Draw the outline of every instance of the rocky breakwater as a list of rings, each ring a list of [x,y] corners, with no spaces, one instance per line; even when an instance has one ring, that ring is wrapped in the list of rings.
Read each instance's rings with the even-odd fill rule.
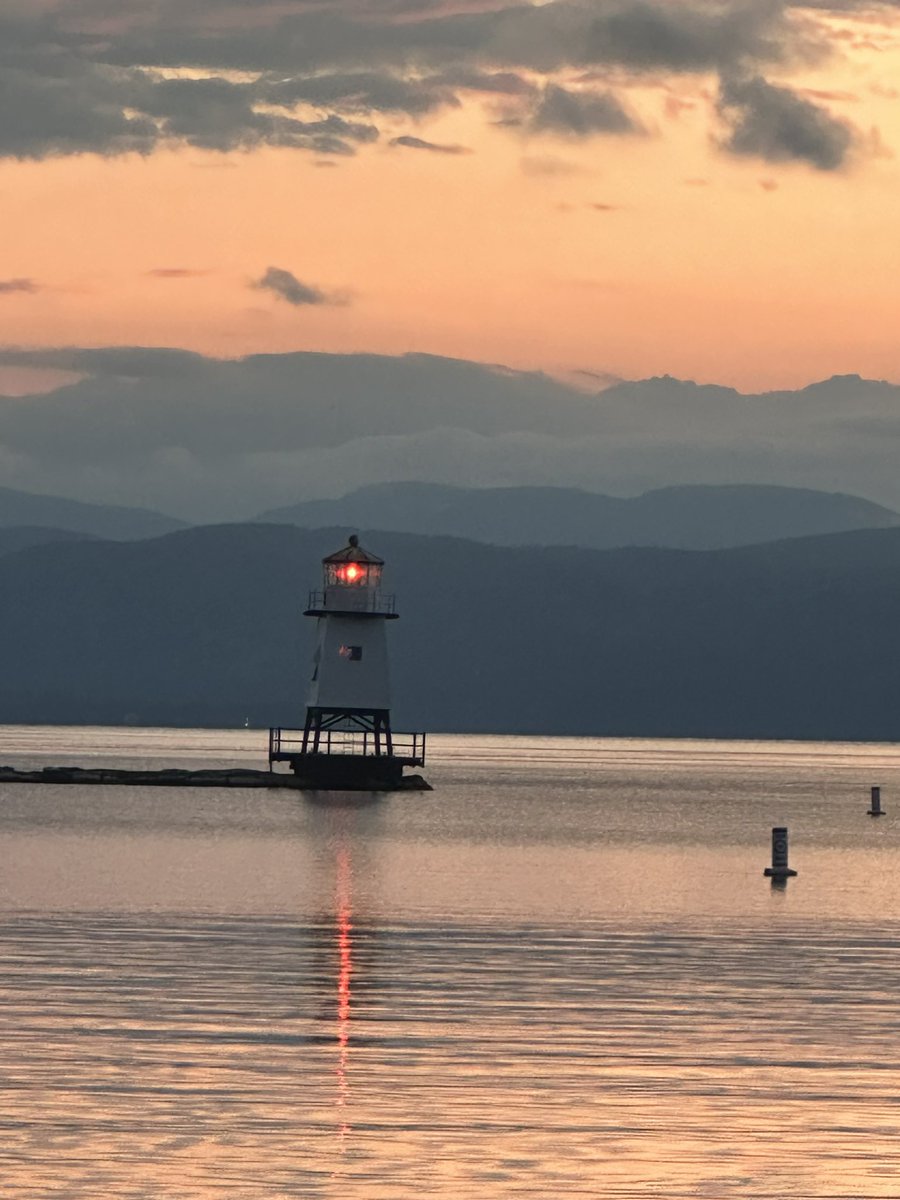
[[[309,779],[294,773],[235,768],[194,770],[171,768],[155,770],[135,770],[93,767],[54,766],[31,770],[24,770],[8,766],[0,766],[0,783],[61,784],[241,788],[285,788],[297,790],[317,790]],[[361,780],[352,784],[353,790],[433,790],[421,775],[408,775],[388,787],[382,782]]]

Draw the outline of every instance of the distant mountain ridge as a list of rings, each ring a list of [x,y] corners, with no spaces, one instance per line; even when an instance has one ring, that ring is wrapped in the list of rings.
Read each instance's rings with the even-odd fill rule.
[[[66,542],[92,539],[94,535],[72,530],[38,526],[0,526],[0,556],[17,552],[30,547],[60,542]]]
[[[794,390],[744,394],[725,386],[660,377],[615,383],[590,392],[540,372],[423,354],[387,355],[298,352],[219,359],[152,346],[0,351],[0,362],[81,372],[80,380],[40,395],[0,398],[0,466],[12,464],[1,482],[27,490],[95,500],[99,481],[116,504],[154,507],[196,521],[242,520],[258,512],[370,484],[407,478],[472,487],[563,485],[627,496],[671,485],[716,485],[726,480],[860,494],[900,511],[900,488],[895,449],[900,433],[900,385],[847,374]]]
[[[470,489],[433,484],[409,482],[364,486],[336,500],[310,501],[261,513],[257,521],[297,524],[305,529],[333,525],[364,525],[370,528],[421,534],[456,536],[501,545],[577,545],[600,549],[628,546],[655,546],[688,549],[711,549],[866,528],[884,528],[900,523],[900,515],[870,501],[848,495],[762,485],[698,485],[658,489],[628,500],[561,486]]]
[[[57,496],[33,493],[0,487],[0,529],[7,527],[52,529],[117,540],[159,536],[185,527],[187,522],[146,509],[90,503]]]
[[[396,728],[601,735],[896,740],[900,737],[898,686],[900,651],[900,528],[862,531],[707,552],[650,549],[502,548],[452,538],[358,531],[364,545],[386,558],[386,585],[398,594],[401,618],[390,634]],[[0,557],[0,720],[7,722],[138,723],[180,725],[292,725],[302,721],[315,623],[300,616],[308,590],[318,584],[320,558],[343,545],[347,530],[245,524],[194,528],[141,542],[85,541],[36,546]]]
[[[500,545],[577,545],[600,549],[632,545],[695,549],[712,549],[865,528],[885,528],[900,523],[899,514],[871,501],[850,495],[768,485],[686,485],[653,490],[629,499],[568,487],[467,488],[421,482],[401,482],[367,485],[337,499],[307,501],[265,512],[253,519],[257,523],[292,523],[308,529],[332,525],[363,526],[381,530],[468,538]],[[74,536],[128,540],[155,537],[188,527],[185,521],[148,510],[97,504],[0,488],[0,553]]]

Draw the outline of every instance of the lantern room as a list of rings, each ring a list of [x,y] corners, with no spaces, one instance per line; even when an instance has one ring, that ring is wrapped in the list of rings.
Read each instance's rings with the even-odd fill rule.
[[[323,559],[324,585],[326,590],[335,588],[380,589],[384,561],[360,547],[357,535],[351,535],[347,547]]]
[[[356,535],[351,535],[346,547],[322,559],[324,590],[310,593],[307,615],[315,616],[326,612],[332,614],[343,613],[378,615],[395,620],[394,597],[381,592],[384,560],[362,548]]]

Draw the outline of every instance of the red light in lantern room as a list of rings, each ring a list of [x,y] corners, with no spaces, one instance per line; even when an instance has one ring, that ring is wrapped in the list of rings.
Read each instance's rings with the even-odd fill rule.
[[[361,569],[356,565],[351,563],[345,568],[344,575],[346,582],[353,583],[358,579],[361,573]]]

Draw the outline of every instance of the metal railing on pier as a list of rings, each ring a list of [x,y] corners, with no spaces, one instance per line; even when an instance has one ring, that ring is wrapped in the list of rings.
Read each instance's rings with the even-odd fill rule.
[[[389,744],[384,730],[377,734],[370,730],[352,730],[324,729],[319,732],[317,749],[312,749],[312,733],[307,739],[307,747],[304,752],[304,733],[303,729],[271,728],[269,732],[269,762],[289,761],[315,753],[323,756],[348,755],[359,757],[390,757],[401,760],[408,765],[424,766],[426,743],[426,733],[391,733]]]

